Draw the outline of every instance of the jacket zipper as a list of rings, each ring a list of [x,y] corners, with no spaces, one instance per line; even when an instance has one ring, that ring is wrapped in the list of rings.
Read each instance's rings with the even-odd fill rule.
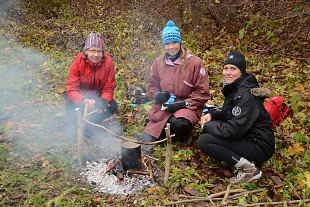
[[[95,85],[96,71],[96,63],[93,68],[94,74],[94,76],[93,81],[94,79],[93,84],[93,96],[95,96]]]

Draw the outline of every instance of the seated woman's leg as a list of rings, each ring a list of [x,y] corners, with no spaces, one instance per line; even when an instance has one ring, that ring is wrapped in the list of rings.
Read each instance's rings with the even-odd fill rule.
[[[259,166],[268,159],[264,151],[258,144],[251,141],[247,139],[231,140],[220,137],[217,137],[207,133],[203,133],[198,140],[198,145],[203,152],[209,156],[221,161],[224,161],[232,165],[234,165],[239,161],[241,157],[245,158],[250,161],[254,162],[258,166]]]
[[[171,134],[175,134],[178,139],[183,142],[186,142],[189,137],[192,130],[192,125],[190,121],[184,118],[176,118],[175,116],[171,116],[168,121],[171,125]]]

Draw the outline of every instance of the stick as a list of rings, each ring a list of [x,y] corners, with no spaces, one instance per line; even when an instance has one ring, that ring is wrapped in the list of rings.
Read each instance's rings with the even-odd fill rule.
[[[148,160],[149,164],[149,174],[151,179],[154,180],[153,174],[152,170],[151,159]]]
[[[310,199],[307,199],[303,200],[298,200],[286,201],[270,202],[266,202],[251,204],[247,204],[241,206],[245,207],[256,206],[266,205],[281,204],[291,204],[296,203],[303,202],[307,203],[310,202]],[[239,207],[237,206],[228,206],[231,207]]]
[[[128,141],[139,144],[152,145],[161,143],[166,141],[168,139],[166,138],[158,141],[150,142],[144,142],[138,141],[128,138],[121,136],[115,133],[104,126],[97,124],[94,123],[89,121],[89,120],[82,118],[83,121],[91,125],[101,128],[105,130],[116,137],[120,139]],[[176,135],[174,134],[172,135],[170,136],[173,137]]]
[[[82,120],[81,116],[81,112],[80,108],[76,108],[75,111],[76,111],[77,121],[77,154],[78,162],[80,166],[82,166],[84,162],[84,157],[83,153],[84,149],[83,150],[84,146],[83,132],[84,130],[84,122]]]
[[[158,161],[160,160],[158,159],[148,155],[144,155],[144,156],[150,158],[148,159],[152,159]]]
[[[117,162],[113,163],[113,165],[108,168],[103,174],[102,172],[102,176],[106,175],[108,173],[113,169],[117,166],[116,165],[121,161],[117,160],[115,161]]]
[[[227,199],[229,195],[231,186],[233,184],[230,183],[227,187],[223,200],[221,201],[221,205],[225,205]]]
[[[151,174],[147,171],[143,171],[135,170],[128,169],[127,172],[127,174],[134,174],[145,175],[149,175]]]
[[[85,118],[93,114],[94,113],[98,112],[100,110],[95,109],[97,110],[94,110],[91,112],[84,114],[84,118]]]
[[[164,185],[167,186],[168,179],[169,177],[171,161],[172,151],[171,139],[170,132],[170,123],[167,123],[166,126],[165,131],[167,139],[167,146],[166,153],[165,168],[164,181]]]
[[[264,188],[260,189],[249,191],[242,192],[234,195],[229,198],[231,199],[237,198],[243,195],[254,193],[265,191],[268,191],[268,188]],[[274,186],[274,188],[279,188],[283,186],[282,184],[280,185]]]
[[[210,199],[218,197],[223,195],[227,192],[226,191],[222,191],[222,192],[217,193],[209,195],[209,196],[198,198],[186,200],[181,200],[173,202],[170,202],[164,205],[171,205],[183,203],[189,203],[201,201],[210,201]],[[234,193],[239,192],[244,190],[242,189],[234,189],[236,190],[231,190],[230,193]]]

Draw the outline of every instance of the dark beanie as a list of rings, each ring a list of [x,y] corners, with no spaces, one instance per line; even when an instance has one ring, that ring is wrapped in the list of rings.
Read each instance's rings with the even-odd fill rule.
[[[245,57],[241,52],[237,51],[232,51],[230,52],[229,52],[227,57],[224,62],[224,65],[231,64],[235,66],[244,74],[246,73],[246,61]]]

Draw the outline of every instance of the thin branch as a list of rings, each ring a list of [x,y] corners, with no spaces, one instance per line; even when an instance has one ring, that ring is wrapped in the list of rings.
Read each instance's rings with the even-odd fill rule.
[[[220,196],[225,195],[226,191],[223,191],[218,193],[212,194],[210,195],[205,197],[193,199],[185,200],[181,200],[173,202],[170,202],[164,205],[171,205],[183,203],[189,203],[203,201],[210,201],[210,199],[215,198]],[[244,189],[242,189],[234,189],[236,190],[231,190],[230,193],[232,193],[241,192],[239,191]]]
[[[242,192],[231,196],[230,199],[238,198],[239,197],[243,195],[247,195],[249,194],[256,193],[264,191],[268,191],[268,188],[263,188],[261,189],[260,189],[249,191]],[[274,186],[274,188],[279,188],[283,186],[282,184],[280,185]]]
[[[264,205],[268,205],[283,204],[291,204],[296,203],[303,202],[307,203],[310,202],[310,199],[306,199],[304,200],[297,200],[285,201],[269,202],[263,202],[259,203],[251,204],[242,205],[242,207],[258,206]],[[231,207],[239,207],[240,205],[236,206],[228,206]]]
[[[310,56],[309,58],[304,57],[306,58],[301,57],[297,57],[291,54],[285,54],[272,50],[268,48],[264,49],[255,49],[256,51],[261,52],[271,52],[275,54],[279,55],[283,57],[294,59],[308,61],[306,60],[310,60]]]
[[[105,130],[116,137],[120,139],[135,143],[139,144],[152,145],[161,143],[166,141],[168,139],[166,138],[158,141],[150,142],[144,142],[138,141],[128,138],[122,136],[115,133],[104,126],[97,124],[94,123],[89,121],[89,120],[82,118],[83,121],[91,125],[101,128]],[[172,137],[176,136],[174,135],[174,134],[170,136]]]
[[[170,172],[171,164],[172,148],[171,142],[170,129],[170,123],[167,123],[166,126],[165,131],[167,139],[167,144],[166,155],[165,166],[164,181],[164,185],[167,186],[169,176]]]
[[[221,201],[221,205],[225,205],[227,199],[230,193],[231,185],[233,184],[230,183],[227,187],[223,200]]]

